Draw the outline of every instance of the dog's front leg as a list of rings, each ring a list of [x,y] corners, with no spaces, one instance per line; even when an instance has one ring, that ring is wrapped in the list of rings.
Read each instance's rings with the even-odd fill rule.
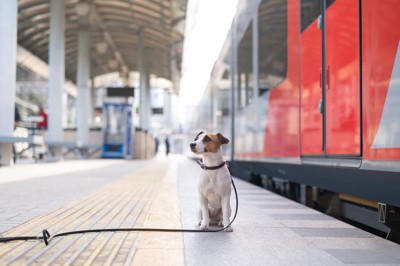
[[[202,214],[202,218],[200,228],[202,230],[208,230],[209,226],[210,219],[209,217],[208,202],[207,198],[202,195],[200,197],[201,210]]]
[[[201,225],[202,219],[202,209],[200,206],[197,211],[198,225],[199,227]]]
[[[223,214],[223,226],[225,227],[229,225],[230,223],[231,210],[230,201],[230,197],[228,196],[226,196],[221,199],[222,210]],[[226,228],[225,231],[230,232],[234,231],[232,230],[234,229],[230,226]]]

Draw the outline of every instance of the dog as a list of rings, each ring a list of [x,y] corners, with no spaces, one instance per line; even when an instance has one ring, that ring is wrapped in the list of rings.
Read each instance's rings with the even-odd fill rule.
[[[190,143],[190,150],[196,154],[202,155],[203,159],[203,163],[199,163],[202,169],[200,175],[198,187],[200,202],[200,207],[197,214],[199,221],[200,230],[208,230],[210,225],[216,225],[226,227],[224,231],[232,232],[233,228],[229,226],[231,213],[230,199],[231,193],[231,176],[226,164],[223,159],[222,144],[229,144],[229,140],[220,133],[208,133],[201,131],[197,135],[193,142]]]

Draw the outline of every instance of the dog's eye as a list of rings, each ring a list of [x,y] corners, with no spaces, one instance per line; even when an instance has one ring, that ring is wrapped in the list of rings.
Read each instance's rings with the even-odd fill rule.
[[[210,137],[206,135],[203,139],[202,141],[204,142],[208,142],[212,140],[211,139]]]

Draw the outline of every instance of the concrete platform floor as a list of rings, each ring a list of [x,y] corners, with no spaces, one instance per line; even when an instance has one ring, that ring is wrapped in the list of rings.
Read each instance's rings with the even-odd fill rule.
[[[0,245],[0,265],[213,265],[400,265],[400,246],[262,189],[235,178],[239,196],[239,210],[233,233],[164,233],[160,232],[96,233],[55,238],[47,247],[42,242],[12,242]],[[95,228],[137,227],[197,229],[196,211],[198,203],[196,186],[199,168],[193,161],[179,156],[144,161],[100,160],[65,161],[60,163],[19,165],[12,168],[0,168],[0,236],[37,235],[45,228],[52,234],[72,230]],[[232,196],[232,208],[236,204]]]

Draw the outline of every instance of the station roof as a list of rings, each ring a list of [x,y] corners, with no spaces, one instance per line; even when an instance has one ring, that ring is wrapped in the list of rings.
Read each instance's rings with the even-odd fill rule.
[[[146,50],[149,73],[173,81],[180,72],[181,64],[184,26],[187,0],[89,0],[85,1],[73,0],[65,0],[65,69],[66,79],[76,81],[77,57],[77,45],[78,31],[82,26],[82,21],[86,21],[86,27],[90,33],[90,65],[91,77],[113,72],[127,73],[133,71],[139,71],[139,43],[141,31],[144,37],[143,41]],[[50,7],[50,0],[18,0],[18,44],[48,63]]]

